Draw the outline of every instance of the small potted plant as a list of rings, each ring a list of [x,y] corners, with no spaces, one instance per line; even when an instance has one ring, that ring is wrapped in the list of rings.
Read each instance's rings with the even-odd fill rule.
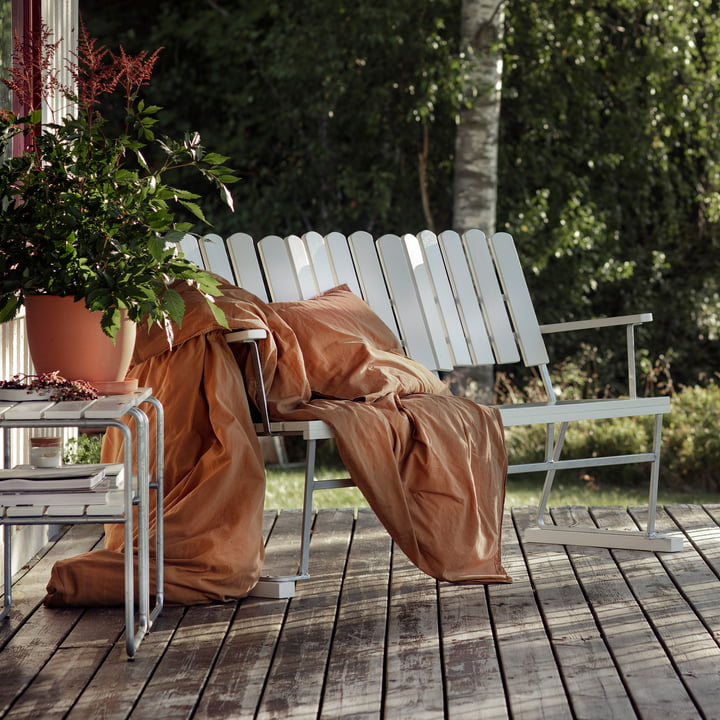
[[[159,108],[141,98],[140,89],[148,84],[159,52],[128,55],[121,47],[117,54],[100,45],[82,27],[76,56],[67,64],[77,88],[61,87],[51,68],[55,47],[46,27],[37,36],[15,44],[12,63],[4,82],[27,112],[16,114],[7,109],[0,110],[0,153],[7,157],[0,165],[0,323],[15,317],[21,307],[46,296],[58,296],[67,303],[60,316],[68,316],[68,302],[92,312],[93,321],[112,345],[122,334],[121,323],[160,323],[172,341],[172,322],[181,323],[185,304],[172,286],[179,281],[193,284],[206,298],[222,323],[223,315],[212,299],[219,294],[217,280],[177,253],[174,243],[194,226],[187,217],[207,223],[198,201],[199,196],[171,182],[181,168],[190,168],[202,175],[232,209],[232,197],[226,185],[236,180],[223,155],[206,151],[197,132],[176,140],[159,135],[157,127]],[[41,106],[58,89],[74,110],[41,126]],[[120,105],[121,122],[113,122],[107,109],[113,100]],[[21,139],[24,150],[11,158],[9,149]],[[47,337],[39,339],[40,347],[52,344]],[[36,368],[40,371],[53,371],[58,367]],[[73,377],[73,372],[61,371],[64,376]]]

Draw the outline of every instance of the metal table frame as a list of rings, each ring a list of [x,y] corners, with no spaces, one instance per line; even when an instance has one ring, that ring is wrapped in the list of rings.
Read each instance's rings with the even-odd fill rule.
[[[64,417],[60,419],[6,419],[0,413],[0,429],[3,433],[4,467],[10,467],[11,457],[10,430],[14,428],[90,427],[115,427],[122,433],[125,474],[123,515],[63,515],[10,516],[0,507],[0,522],[3,526],[4,550],[4,603],[0,619],[8,616],[12,602],[12,525],[27,525],[124,523],[125,640],[128,658],[133,659],[137,649],[162,609],[164,600],[163,480],[164,466],[164,415],[161,403],[151,395],[151,388],[141,388],[136,393],[117,397],[127,401],[117,403],[117,410],[107,416],[85,417],[81,411],[76,417]],[[149,494],[151,489],[156,492],[155,604],[150,608]],[[148,415],[140,406],[146,403],[155,408],[155,479],[151,480],[149,456],[150,440],[150,421]],[[135,613],[134,552],[127,552],[128,548],[133,548],[133,506],[137,507],[138,543],[137,555],[138,577],[138,600],[137,619]],[[128,423],[123,418],[128,416],[135,420],[135,441]],[[133,487],[133,466],[137,469],[137,488]]]

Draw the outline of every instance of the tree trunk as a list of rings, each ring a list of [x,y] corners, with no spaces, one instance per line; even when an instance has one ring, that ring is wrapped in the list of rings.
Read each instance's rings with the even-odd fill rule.
[[[471,62],[469,91],[475,98],[472,107],[463,111],[457,133],[455,159],[453,223],[454,229],[461,233],[470,228],[479,228],[489,235],[495,232],[497,188],[497,162],[502,70],[502,58],[497,45],[502,38],[504,17],[503,0],[462,0],[461,46],[469,49]],[[457,370],[450,376],[450,386],[455,394],[467,396],[479,402],[492,402],[493,372],[490,366]]]

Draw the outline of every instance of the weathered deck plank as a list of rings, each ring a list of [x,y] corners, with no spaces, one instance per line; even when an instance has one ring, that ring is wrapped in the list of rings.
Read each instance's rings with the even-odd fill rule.
[[[258,719],[290,717],[312,717],[320,705],[327,658],[330,650],[338,597],[340,591],[353,524],[353,513],[349,509],[319,513],[315,523],[312,539],[314,545],[310,579],[303,582],[301,590],[291,602],[292,606],[281,631],[280,639],[257,714]]]
[[[521,543],[522,532],[533,517],[533,508],[517,508],[505,514],[504,561],[515,582],[509,585],[456,586],[432,580],[415,569],[393,545],[372,511],[320,511],[315,520],[311,557],[311,579],[300,584],[294,599],[254,599],[205,606],[165,608],[131,663],[124,657],[123,608],[51,610],[40,606],[51,565],[58,558],[89,550],[101,537],[97,526],[75,526],[17,579],[11,616],[0,627],[0,718],[138,719],[301,718],[440,718],[444,720],[526,718],[720,718],[720,506],[674,505],[658,512],[657,530],[682,533],[687,539],[683,552],[665,554]],[[556,522],[580,522],[621,529],[645,523],[646,508],[553,508]],[[294,564],[299,512],[266,513],[269,559],[278,567]]]
[[[340,599],[333,641],[328,662],[321,718],[328,720],[338,717],[369,720],[382,718],[385,646],[388,608],[389,571],[393,543],[375,515],[367,509],[359,510]]]
[[[527,543],[524,547],[525,560],[536,591],[548,634],[560,667],[568,697],[576,717],[592,718],[597,720],[635,717],[635,713],[607,646],[598,630],[596,619],[578,582],[567,551],[563,546]],[[515,522],[520,533],[534,521],[535,516],[529,507],[513,511]]]
[[[610,550],[567,546],[580,583],[628,690],[639,718],[665,717],[682,718],[697,718],[697,712],[670,659],[648,620],[645,610],[638,601]],[[584,508],[568,508],[553,513],[560,523],[592,524],[590,514]],[[601,528],[617,525],[617,518],[610,511],[596,514],[607,522],[598,523]],[[639,552],[633,552],[633,556],[640,556]]]
[[[510,515],[506,511],[503,526],[503,563],[513,580],[513,584],[488,586],[491,614],[496,636],[498,658],[501,663],[510,715],[514,718],[546,718],[554,720],[571,717],[571,712],[550,640],[547,636],[532,584],[521,551]]]

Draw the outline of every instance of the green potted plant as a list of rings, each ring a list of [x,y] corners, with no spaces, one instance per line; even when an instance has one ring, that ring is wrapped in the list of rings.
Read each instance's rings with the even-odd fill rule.
[[[207,299],[220,321],[224,318],[212,299],[219,294],[217,280],[177,253],[174,243],[194,227],[187,217],[207,223],[198,201],[200,196],[172,183],[181,167],[199,172],[233,209],[228,184],[237,179],[225,165],[227,158],[205,150],[197,132],[175,140],[157,134],[158,108],[142,99],[139,90],[149,82],[159,51],[131,56],[121,48],[117,54],[100,45],[81,28],[77,54],[67,65],[77,88],[61,87],[51,65],[57,44],[51,43],[47,27],[36,37],[17,43],[4,82],[27,112],[16,114],[7,109],[0,110],[0,154],[6,154],[0,166],[0,323],[15,317],[21,307],[46,296],[59,296],[97,318],[104,337],[119,340],[123,318],[132,325],[142,322],[162,324],[172,341],[172,322],[181,323],[185,305],[172,285],[179,281],[193,284]],[[72,112],[40,126],[41,106],[57,90],[69,101]],[[111,119],[112,100],[120,103],[120,123]],[[40,346],[49,344],[47,338],[39,339]],[[38,372],[59,369],[39,367]],[[16,153],[9,157],[14,142]]]

